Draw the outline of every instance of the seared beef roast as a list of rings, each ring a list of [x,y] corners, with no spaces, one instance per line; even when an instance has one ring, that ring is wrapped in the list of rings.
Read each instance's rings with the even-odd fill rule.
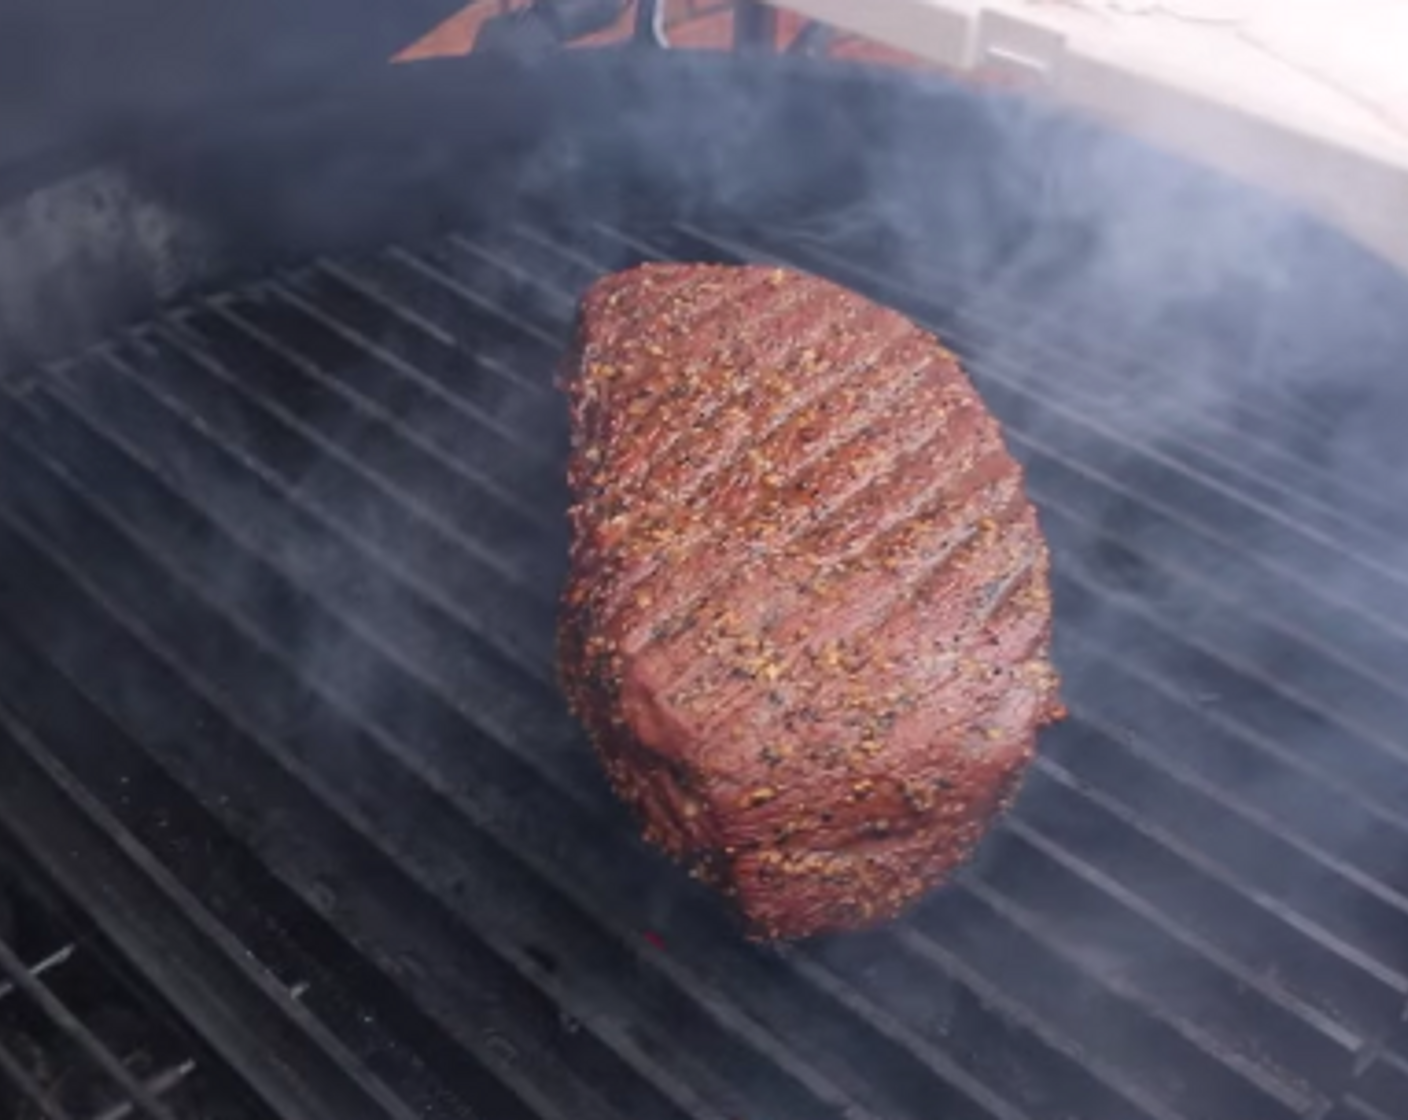
[[[735,899],[757,935],[776,938],[865,925],[893,915],[958,865],[1013,796],[1043,724],[1059,716],[1056,676],[1047,657],[1051,622],[1047,552],[1017,464],[954,356],[903,317],[817,278],[783,270],[660,264],[603,278],[585,297],[568,383],[573,419],[573,547],[560,634],[561,675],[571,704],[591,734],[616,790],[643,818],[648,836]]]

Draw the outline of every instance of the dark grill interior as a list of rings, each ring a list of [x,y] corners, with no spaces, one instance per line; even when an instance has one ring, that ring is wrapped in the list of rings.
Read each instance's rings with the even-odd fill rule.
[[[1408,1116],[1408,727],[1406,578],[1389,561],[1408,516],[1343,465],[1316,463],[1334,413],[1291,394],[1186,402],[1180,415],[1143,407],[1178,373],[1185,338],[1154,346],[1091,307],[1024,301],[1022,277],[980,289],[936,272],[900,286],[839,237],[589,225],[565,233],[529,225],[312,265],[192,305],[8,389],[0,418],[0,773],[0,820],[26,848],[108,851],[114,877],[148,893],[188,951],[163,967],[192,1010],[239,1004],[269,1023],[293,1072],[260,1069],[256,1040],[213,1026],[223,1053],[275,1105],[336,1100],[342,1117],[762,1118],[1226,1120]],[[565,411],[551,384],[579,291],[595,274],[648,257],[783,260],[834,277],[930,323],[961,353],[1024,463],[1057,561],[1058,653],[1074,718],[1050,732],[1018,805],[957,883],[887,929],[776,950],[744,943],[712,900],[640,844],[554,690],[553,603],[565,560]],[[201,966],[227,979],[180,988]]]

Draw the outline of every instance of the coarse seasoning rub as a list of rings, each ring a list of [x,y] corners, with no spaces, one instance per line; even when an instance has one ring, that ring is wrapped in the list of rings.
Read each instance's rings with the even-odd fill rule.
[[[733,898],[757,936],[782,939],[866,925],[892,916],[955,868],[1015,794],[1040,726],[1060,716],[1057,678],[1048,659],[1051,621],[1047,552],[1016,461],[954,356],[903,317],[814,276],[757,267],[649,265],[602,279],[583,298],[577,347],[565,376],[573,420],[571,568],[559,633],[561,676],[572,707],[591,735],[616,791],[639,813],[648,837]]]

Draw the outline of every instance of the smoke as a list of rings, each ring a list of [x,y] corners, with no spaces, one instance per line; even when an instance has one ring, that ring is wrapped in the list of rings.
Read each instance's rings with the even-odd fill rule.
[[[60,183],[26,196],[0,212],[0,362],[17,367],[22,360],[71,352],[76,341],[96,339],[134,315],[146,313],[156,304],[173,296],[204,269],[209,243],[198,223],[156,200],[120,169],[102,168],[74,175]]]

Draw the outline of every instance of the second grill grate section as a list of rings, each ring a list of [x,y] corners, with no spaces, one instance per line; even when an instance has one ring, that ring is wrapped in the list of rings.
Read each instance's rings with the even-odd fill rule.
[[[1286,474],[1274,423],[1240,443],[1225,440],[1228,413],[1191,411],[1166,442],[1113,422],[1110,356],[1074,346],[1068,327],[1003,334],[1019,312],[937,276],[920,288],[888,282],[826,244],[685,230],[522,228],[310,266],[185,309],[39,378],[4,402],[0,612],[1,697],[31,732],[28,749],[52,755],[116,813],[123,833],[194,891],[206,873],[143,815],[162,805],[188,842],[217,852],[229,893],[204,892],[211,918],[277,968],[317,1021],[408,1115],[628,1117],[913,1117],[1269,1120],[1322,1116],[1400,1019],[1408,986],[1407,698],[1383,668],[1408,652],[1391,610],[1408,592],[1372,559],[1393,522],[1344,500],[1307,465]],[[640,844],[554,691],[553,603],[564,566],[564,410],[551,384],[581,288],[602,271],[650,258],[784,260],[825,273],[931,323],[961,352],[1024,462],[1056,556],[1058,628],[1074,719],[1052,733],[1018,805],[959,881],[889,929],[774,951],[742,942],[714,903]],[[1329,564],[1354,576],[1328,588],[1315,578]],[[121,794],[103,775],[135,776],[137,791]],[[1312,420],[1287,406],[1287,433]]]

